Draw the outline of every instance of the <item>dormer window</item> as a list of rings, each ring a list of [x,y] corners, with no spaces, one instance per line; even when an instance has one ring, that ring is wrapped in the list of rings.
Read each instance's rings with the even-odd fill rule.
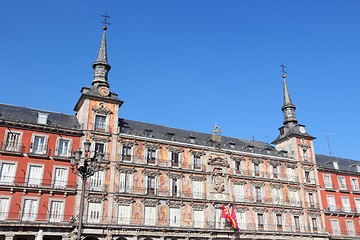
[[[144,132],[144,136],[147,137],[152,137],[152,132],[154,131],[147,129],[145,129]]]
[[[360,165],[356,165],[356,168],[357,172],[360,172]]]
[[[339,169],[338,162],[333,162],[333,166],[335,169]]]
[[[191,136],[189,137],[188,138],[188,142],[194,144],[195,143],[195,139],[197,138]]]
[[[237,145],[233,142],[229,142],[228,145],[230,149],[235,149],[235,145]]]
[[[175,134],[174,133],[170,133],[170,132],[166,134],[166,139],[169,140],[174,141],[175,137]]]
[[[38,124],[47,124],[48,122],[48,113],[42,113],[38,112],[38,116],[37,121]]]
[[[128,134],[129,134],[129,129],[130,131],[129,127],[125,126],[122,126],[121,129],[121,133]]]
[[[287,157],[287,154],[288,152],[284,150],[282,150],[278,152],[278,156],[283,157]]]
[[[249,152],[254,152],[254,146],[252,145],[247,145],[243,148],[247,149]]]

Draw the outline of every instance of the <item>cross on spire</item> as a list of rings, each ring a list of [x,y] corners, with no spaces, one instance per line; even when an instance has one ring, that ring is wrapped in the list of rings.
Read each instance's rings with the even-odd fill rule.
[[[286,67],[286,66],[282,64],[280,65],[281,69],[282,74],[283,72],[282,77],[285,78],[286,78],[286,75],[287,71],[285,71]]]
[[[107,25],[110,25],[110,23],[106,20],[110,18],[110,15],[109,17],[105,11],[105,14],[104,14],[100,16],[104,17],[104,21],[102,23],[104,24],[103,29],[106,30],[107,29]]]

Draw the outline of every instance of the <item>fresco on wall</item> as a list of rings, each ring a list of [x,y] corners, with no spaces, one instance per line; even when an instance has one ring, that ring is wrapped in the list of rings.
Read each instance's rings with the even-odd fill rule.
[[[185,205],[182,210],[182,225],[185,226],[191,226],[192,224],[192,209],[190,205]]]
[[[143,177],[142,172],[143,171],[139,170],[134,173],[134,192],[137,193],[143,193],[144,190],[143,185]]]
[[[159,177],[159,194],[162,195],[168,195],[169,189],[169,188],[168,184],[169,180],[165,173],[162,173]]]
[[[184,180],[183,178],[182,187],[182,192],[184,196],[185,197],[191,197],[191,185],[189,180],[187,176]]]
[[[168,215],[168,209],[166,205],[161,205],[159,206],[158,215],[158,224],[161,225],[167,225],[168,221],[167,217]]]
[[[184,151],[182,155],[182,159],[181,166],[186,169],[189,169],[190,167],[190,155],[188,151]]]
[[[143,163],[144,161],[144,146],[142,142],[139,142],[135,148],[134,159],[135,157],[134,161],[139,163]]]
[[[140,203],[135,202],[133,205],[132,218],[132,223],[137,224],[142,224],[143,220],[142,208],[142,204]]]

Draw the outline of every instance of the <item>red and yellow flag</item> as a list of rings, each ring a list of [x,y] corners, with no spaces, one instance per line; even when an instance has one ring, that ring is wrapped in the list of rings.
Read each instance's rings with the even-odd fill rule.
[[[238,229],[238,225],[234,208],[231,209],[231,213],[228,207],[223,204],[222,207],[222,211],[221,218],[223,218],[227,219],[234,229]]]

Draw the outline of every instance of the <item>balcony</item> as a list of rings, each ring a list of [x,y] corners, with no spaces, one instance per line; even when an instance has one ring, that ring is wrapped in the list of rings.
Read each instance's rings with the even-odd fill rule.
[[[53,155],[54,160],[55,159],[64,160],[68,160],[69,158],[72,154],[72,153],[71,149],[67,149],[69,150],[61,150],[63,151],[55,150],[55,151]]]
[[[328,213],[333,213],[347,215],[351,215],[353,214],[360,215],[360,208],[354,208],[339,206],[335,206],[329,205],[325,207],[325,212]]]
[[[30,157],[46,158],[50,158],[49,157],[51,153],[51,149],[46,145],[37,145],[36,148],[33,141],[30,145],[28,155]]]
[[[23,155],[25,152],[25,146],[20,144],[16,144],[3,142],[1,144],[1,148],[0,153],[4,154],[13,155]]]
[[[51,225],[60,225],[65,226],[72,227],[73,216],[71,215],[49,214],[27,213],[23,213],[20,211],[16,211],[18,212],[4,212],[0,213],[0,226],[13,226],[18,224],[23,225],[21,224],[28,226],[34,226],[38,227],[40,225],[48,226]]]
[[[92,124],[90,128],[91,131],[98,133],[107,133],[107,134],[111,132],[110,126],[106,124],[96,123],[98,124]]]
[[[3,178],[0,182],[0,188],[3,189],[13,189],[15,188],[26,189],[30,191],[48,190],[55,191],[70,191],[70,190],[74,191],[76,188],[76,182],[62,181],[59,180],[39,178],[39,179],[32,178],[32,179],[21,177],[23,178],[8,177],[4,179]]]

